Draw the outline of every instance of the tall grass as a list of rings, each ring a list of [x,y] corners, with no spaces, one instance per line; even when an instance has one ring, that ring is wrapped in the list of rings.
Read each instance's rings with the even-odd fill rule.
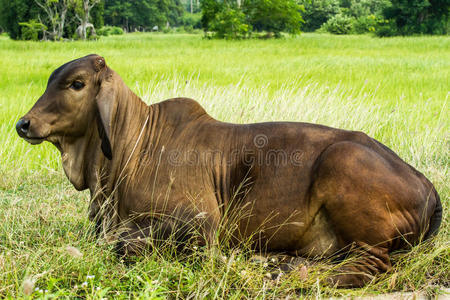
[[[361,290],[338,290],[321,285],[326,275],[327,264],[302,262],[298,269],[275,280],[267,279],[272,266],[250,260],[251,254],[245,249],[196,249],[191,253],[179,256],[156,252],[138,259],[138,263],[128,265],[116,259],[110,245],[94,239],[91,225],[87,220],[88,193],[74,191],[61,171],[59,153],[50,145],[31,146],[16,136],[14,124],[31,106],[42,92],[51,71],[68,60],[94,52],[105,56],[107,63],[120,74],[131,88],[149,104],[171,97],[184,96],[198,100],[214,118],[229,122],[243,123],[278,120],[312,122],[348,129],[364,131],[388,146],[431,179],[440,193],[445,212],[449,207],[449,93],[450,37],[427,37],[376,39],[364,36],[339,37],[309,34],[280,41],[248,41],[240,42],[206,41],[199,36],[143,34],[133,34],[120,37],[108,37],[97,42],[49,43],[15,42],[0,37],[0,54],[4,59],[0,68],[0,221],[0,297],[23,297],[23,284],[31,283],[37,290],[32,295],[99,298],[105,297],[180,298],[274,298],[289,296],[299,297],[349,296],[405,290],[422,290],[428,293],[436,292],[435,285],[450,286],[450,246],[448,213],[445,213],[441,231],[435,241],[416,247],[409,254],[396,254],[394,270]],[[69,245],[81,250],[82,258],[67,250]]]

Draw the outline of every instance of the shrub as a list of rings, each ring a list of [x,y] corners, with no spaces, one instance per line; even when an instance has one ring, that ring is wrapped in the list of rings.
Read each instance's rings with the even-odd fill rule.
[[[225,3],[214,0],[202,0],[201,3],[202,14],[201,21],[202,28],[203,28],[205,32],[211,30],[211,24],[214,20],[215,19],[217,14],[225,8]]]
[[[186,25],[183,27],[185,32],[188,33],[193,33],[194,31],[194,29],[192,25],[187,25],[186,27]]]
[[[325,23],[334,16],[340,13],[339,0],[313,0],[315,1],[307,0],[301,0],[300,2],[304,7],[304,12],[302,13],[305,23],[303,26],[303,31],[311,32],[318,29]]]
[[[105,26],[97,30],[97,35],[103,36],[116,35],[120,35],[124,34],[124,32],[122,28],[115,26]]]
[[[381,15],[383,11],[386,7],[390,5],[390,0],[341,0],[342,12],[346,15],[352,17],[358,18],[373,15],[377,16]]]
[[[388,20],[381,19],[377,21],[377,24],[375,30],[375,34],[380,37],[389,37],[393,36],[398,35],[398,30],[395,23]]]
[[[328,20],[325,24],[322,25],[323,30],[333,34],[348,34],[352,32],[353,28],[353,24],[355,19],[353,18],[339,14]]]
[[[238,9],[226,6],[223,10],[217,13],[210,25],[210,29],[215,32],[215,37],[219,38],[232,39],[240,39],[248,37],[251,27],[245,23],[245,16],[243,12]]]
[[[444,34],[448,33],[448,28],[450,12],[448,0],[435,0],[431,1],[427,0],[391,0],[391,5],[383,9],[383,15],[385,19],[390,20],[389,23],[384,25],[383,28],[388,32],[392,32],[396,31],[396,35],[427,34]],[[391,29],[387,29],[386,27],[391,27]]]
[[[165,26],[161,31],[166,34],[171,33],[174,31],[171,27],[169,27]]]
[[[218,38],[235,39],[246,38],[250,36],[253,30],[260,32],[272,32],[271,37],[281,37],[282,31],[294,34],[300,33],[300,28],[303,21],[301,13],[303,6],[299,5],[296,0],[242,0],[241,5],[236,1],[203,0],[201,3],[202,7],[202,16],[201,23],[207,37],[209,37],[209,33],[212,32],[213,36]]]
[[[190,13],[185,13],[182,19],[182,23],[185,28],[188,27],[190,27],[195,29],[199,29],[202,27],[201,20],[202,16],[201,13],[192,14]]]
[[[264,31],[269,32],[273,32],[275,37],[280,37],[282,31],[292,34],[299,34],[301,26],[304,22],[301,14],[304,10],[303,6],[299,5],[297,0],[244,0],[242,6],[242,10],[245,15],[249,25],[251,25],[253,29],[259,32]]]
[[[19,24],[21,27],[21,38],[24,40],[30,40],[37,41],[38,39],[39,33],[45,30],[47,30],[47,27],[43,24],[35,20],[31,20],[28,22],[20,22]]]
[[[377,17],[374,15],[369,15],[367,16],[362,16],[357,18],[353,20],[353,25],[352,23],[353,31],[354,33],[361,34],[369,32],[373,32],[376,30],[377,24]]]

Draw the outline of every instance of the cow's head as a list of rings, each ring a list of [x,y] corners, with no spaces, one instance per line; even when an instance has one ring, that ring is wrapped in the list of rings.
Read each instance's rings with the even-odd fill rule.
[[[107,67],[103,57],[96,55],[88,55],[88,56],[68,62],[57,69],[51,74],[45,91],[28,113],[17,122],[16,127],[18,135],[32,144],[39,144],[44,141],[48,141],[54,144],[61,152],[63,156],[63,165],[68,176],[80,177],[82,174],[71,174],[82,171],[75,161],[81,146],[77,149],[72,145],[80,145],[80,141],[86,140],[90,135],[88,131],[97,126],[102,140],[102,151],[111,160],[111,150],[109,141],[110,121],[113,108],[114,88],[113,71]]]

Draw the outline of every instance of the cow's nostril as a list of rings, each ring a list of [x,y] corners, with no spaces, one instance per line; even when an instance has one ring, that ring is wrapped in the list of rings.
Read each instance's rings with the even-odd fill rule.
[[[30,126],[30,120],[25,119],[21,119],[17,122],[16,127],[16,129],[20,136],[21,132],[22,134],[26,134],[27,133]]]

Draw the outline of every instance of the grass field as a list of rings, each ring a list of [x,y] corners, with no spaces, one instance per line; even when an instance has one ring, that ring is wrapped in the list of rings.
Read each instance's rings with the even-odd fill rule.
[[[32,296],[44,297],[131,298],[258,298],[350,296],[376,294],[397,291],[423,291],[429,294],[437,293],[437,286],[450,287],[450,185],[448,180],[450,165],[450,114],[448,105],[450,89],[450,37],[418,37],[379,39],[366,36],[337,36],[308,34],[276,41],[209,41],[195,35],[130,34],[125,36],[103,38],[96,42],[51,43],[10,41],[6,36],[0,36],[0,216],[0,297],[23,297],[23,283],[37,289]],[[444,209],[444,218],[439,236],[432,242],[416,247],[409,253],[396,255],[394,269],[363,289],[347,290],[321,286],[325,276],[323,262],[308,267],[308,272],[292,272],[273,282],[265,277],[268,270],[264,265],[250,262],[248,253],[242,250],[218,249],[201,249],[188,256],[175,258],[168,254],[155,253],[128,267],[115,257],[110,246],[94,239],[91,225],[87,219],[88,192],[76,192],[63,174],[58,151],[47,143],[33,147],[17,137],[14,126],[19,117],[26,113],[44,90],[49,75],[59,64],[94,52],[105,57],[107,64],[118,72],[132,89],[149,104],[171,97],[186,96],[198,100],[212,116],[224,121],[241,123],[277,120],[306,121],[365,132],[383,142],[432,181],[440,194]],[[76,247],[83,255],[80,259],[66,251],[69,245]]]

